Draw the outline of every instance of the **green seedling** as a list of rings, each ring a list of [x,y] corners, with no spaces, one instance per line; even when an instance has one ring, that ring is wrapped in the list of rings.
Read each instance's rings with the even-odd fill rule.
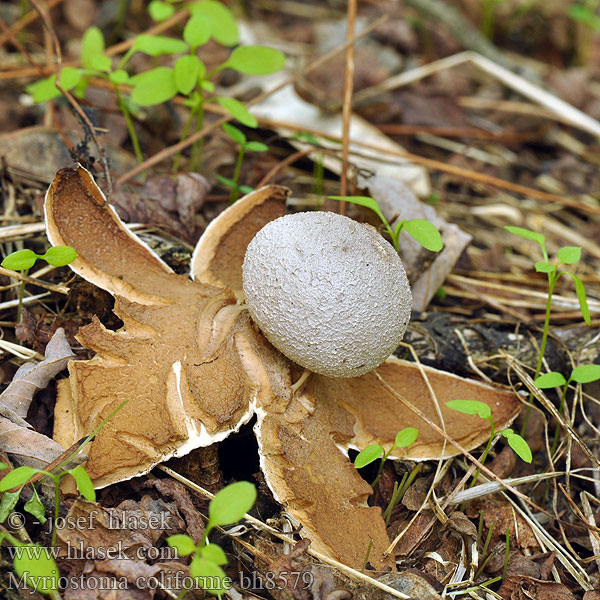
[[[546,347],[549,330],[552,298],[556,283],[563,274],[571,277],[574,283],[577,296],[583,318],[587,325],[591,324],[590,314],[588,306],[584,284],[575,274],[567,270],[559,271],[558,266],[575,264],[581,259],[581,248],[568,246],[558,249],[556,264],[550,264],[546,244],[546,239],[544,235],[520,227],[506,226],[506,230],[525,239],[535,242],[540,246],[544,260],[535,263],[536,272],[546,273],[548,280],[548,289],[544,325],[542,337],[534,379],[538,378],[540,374]]]
[[[83,96],[91,76],[107,79],[113,86],[120,109],[125,119],[137,159],[142,163],[143,157],[131,116],[139,107],[163,104],[178,94],[188,97],[185,103],[191,110],[181,138],[186,139],[195,123],[196,132],[203,128],[204,120],[204,108],[207,102],[219,104],[241,123],[249,127],[257,127],[257,121],[238,100],[224,96],[212,96],[216,86],[212,80],[223,69],[230,68],[244,74],[260,75],[278,72],[285,64],[285,55],[277,49],[263,46],[237,46],[225,61],[209,72],[197,54],[198,49],[211,40],[228,47],[236,47],[239,39],[238,26],[232,13],[225,5],[215,0],[204,0],[199,2],[177,3],[189,7],[190,16],[183,30],[183,39],[157,35],[140,34],[114,68],[112,59],[105,54],[105,42],[101,31],[96,27],[89,28],[83,36],[80,59],[83,68],[66,67],[61,70],[60,86],[66,90],[73,90],[76,95]],[[128,61],[138,51],[153,57],[180,55],[173,67],[161,65],[131,76],[126,69]],[[56,74],[32,84],[26,88],[36,102],[43,102],[61,95],[56,85]],[[151,16],[159,21],[170,17],[175,9],[175,2],[151,2],[149,8]],[[192,167],[197,168],[202,147],[196,143],[192,149]],[[130,98],[124,97],[120,90],[121,83],[133,86]],[[178,169],[179,154],[174,161],[174,171]]]
[[[596,33],[600,33],[600,18],[596,13],[598,6],[597,0],[588,0],[583,3],[573,3],[568,9],[568,15],[574,20],[584,24]]]
[[[447,407],[458,412],[469,415],[476,415],[490,423],[490,436],[485,449],[479,460],[484,465],[496,434],[495,427],[490,407],[486,404],[482,402],[474,400],[453,400],[445,403]],[[508,428],[499,432],[506,438],[509,445],[518,456],[524,461],[530,463],[532,462],[532,453],[525,439],[511,429]],[[476,483],[480,473],[480,469],[478,468],[469,487],[473,487]]]
[[[542,375],[536,378],[534,382],[538,388],[543,389],[562,387],[559,410],[560,415],[564,409],[568,388],[571,382],[582,383],[580,384],[589,383],[600,380],[600,365],[592,364],[587,365],[581,365],[573,369],[567,380],[561,373],[553,371]],[[556,424],[552,448],[552,453],[555,452],[558,442],[558,436],[560,432],[560,425]]]
[[[242,165],[246,152],[250,151],[255,152],[264,152],[268,151],[268,146],[258,141],[248,141],[244,133],[236,127],[226,122],[222,127],[232,140],[239,145],[239,150],[237,159],[235,165],[233,179],[229,179],[219,175],[217,175],[218,180],[225,185],[230,188],[230,204],[232,204],[239,198],[240,192],[245,193],[251,192],[253,188],[249,186],[239,185],[239,179]]]
[[[211,531],[217,526],[223,526],[235,523],[242,519],[255,503],[257,495],[256,487],[248,482],[242,481],[228,485],[217,493],[210,502],[208,521],[200,542],[196,545],[194,541],[190,536],[183,534],[174,535],[167,538],[167,543],[177,551],[180,556],[192,556],[189,572],[197,585],[209,593],[220,597],[229,590],[228,579],[221,566],[228,563],[224,550],[218,545],[209,542],[208,538]],[[182,600],[190,588],[186,586],[176,598]]]
[[[383,224],[385,229],[390,236],[395,250],[398,251],[399,247],[399,236],[404,230],[419,243],[428,250],[435,252],[439,252],[443,247],[443,242],[440,233],[435,226],[425,219],[420,219],[402,220],[393,228],[382,212],[376,200],[370,197],[360,196],[329,196],[330,199],[357,204],[368,208],[375,212]]]
[[[37,254],[31,250],[25,249],[14,252],[4,258],[1,264],[2,267],[16,271],[22,271],[26,277],[30,270],[38,259],[44,260],[49,264],[56,267],[68,265],[77,258],[77,253],[71,246],[53,246],[45,253],[41,255]],[[20,323],[22,318],[22,309],[25,286],[25,281],[21,281],[18,297],[17,322]]]
[[[27,466],[16,467],[0,480],[0,491],[2,495],[0,503],[0,522],[4,523],[16,505],[24,486],[30,484],[32,489],[32,497],[24,505],[24,510],[32,515],[42,524],[46,522],[45,508],[40,499],[32,480],[40,474],[51,479],[54,484],[54,514],[51,547],[47,548],[32,544],[24,544],[0,527],[0,543],[6,539],[13,545],[13,566],[17,575],[25,579],[26,584],[36,591],[49,595],[53,598],[59,600],[58,583],[60,574],[54,560],[58,530],[56,526],[60,509],[60,480],[69,475],[74,479],[79,492],[87,501],[96,502],[96,495],[93,483],[83,465],[68,469],[63,467],[72,461],[77,454],[81,453],[97,434],[129,401],[125,400],[109,414],[86,439],[51,472]],[[8,464],[0,463],[0,471],[8,468]]]
[[[416,440],[419,434],[418,429],[411,427],[402,430],[397,434],[394,443],[387,452],[380,444],[372,444],[364,448],[356,457],[354,461],[355,468],[359,469],[364,467],[379,459],[381,459],[376,477],[372,484],[373,489],[375,489],[383,472],[383,467],[385,462],[393,451],[398,448],[405,448],[413,444]]]

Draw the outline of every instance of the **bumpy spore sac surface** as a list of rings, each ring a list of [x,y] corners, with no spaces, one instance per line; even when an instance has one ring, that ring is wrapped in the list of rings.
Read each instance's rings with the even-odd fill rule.
[[[372,370],[388,358],[402,340],[410,315],[412,297],[404,268],[394,248],[371,226],[358,223],[346,217],[331,212],[312,212],[287,215],[268,223],[249,244],[243,266],[243,287],[250,314],[271,343],[290,359],[311,371],[333,377],[355,377]]]

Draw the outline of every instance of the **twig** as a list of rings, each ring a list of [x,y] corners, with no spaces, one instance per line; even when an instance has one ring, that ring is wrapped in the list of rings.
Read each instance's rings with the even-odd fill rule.
[[[29,12],[14,24],[10,28],[13,35],[19,32],[36,20],[40,14],[37,9]],[[0,47],[12,39],[11,35],[6,32],[0,35]],[[63,0],[49,0],[46,4],[46,9],[49,10],[54,7],[63,2]]]
[[[347,196],[348,182],[350,124],[352,109],[352,100],[354,76],[354,45],[350,43],[346,50],[345,61],[345,74],[343,96],[342,117],[343,121],[342,132],[342,167],[340,177],[340,195]],[[347,10],[347,30],[346,38],[349,43],[354,36],[357,7],[357,0],[349,0]],[[346,210],[346,203],[340,203],[340,214],[345,214]]]

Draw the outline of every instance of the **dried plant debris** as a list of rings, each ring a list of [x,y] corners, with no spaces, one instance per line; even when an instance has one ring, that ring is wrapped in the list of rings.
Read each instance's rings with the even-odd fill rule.
[[[435,370],[420,371],[415,365],[391,358],[373,373],[342,381],[312,375],[303,388],[292,387],[303,371],[267,343],[240,302],[242,257],[247,244],[261,227],[285,210],[285,189],[270,186],[252,193],[229,208],[208,227],[193,256],[193,281],[175,274],[124,227],[86,170],[80,167],[60,170],[50,188],[46,200],[47,230],[52,243],[74,246],[80,256],[70,267],[82,276],[115,295],[115,312],[125,325],[118,332],[109,331],[97,320],[80,330],[78,341],[98,354],[90,361],[70,361],[70,377],[60,385],[55,416],[55,438],[67,446],[90,431],[125,399],[128,404],[102,429],[91,446],[87,468],[98,487],[143,474],[160,462],[223,439],[256,414],[261,466],[273,494],[302,524],[315,549],[359,568],[371,543],[370,563],[376,568],[394,568],[394,559],[384,554],[389,542],[379,508],[366,505],[372,490],[339,449],[360,446],[371,440],[389,446],[399,430],[413,423],[423,434],[420,444],[407,449],[406,455],[420,460],[454,454],[456,450],[408,408],[415,403],[436,424],[443,417],[448,435],[471,449],[486,440],[490,429],[445,408],[443,400],[473,396],[489,404],[498,428],[505,426],[516,416],[521,404],[515,395]],[[431,398],[428,381],[438,399]]]
[[[63,329],[59,327],[47,345],[45,359],[39,363],[32,361],[25,363],[17,370],[12,381],[0,396],[0,449],[11,456],[17,464],[42,468],[53,461],[64,452],[64,448],[54,440],[32,430],[30,425],[25,419],[34,395],[38,389],[45,388],[56,375],[66,368],[68,362],[74,355],[68,343]]]

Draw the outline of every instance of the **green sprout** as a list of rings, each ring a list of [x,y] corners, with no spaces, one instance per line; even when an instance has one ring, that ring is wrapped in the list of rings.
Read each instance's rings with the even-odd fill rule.
[[[474,400],[453,400],[445,403],[447,407],[463,414],[472,415],[476,415],[490,423],[490,436],[485,449],[479,460],[484,465],[489,452],[494,438],[496,434],[495,427],[490,407],[483,402]],[[525,439],[511,429],[508,428],[499,432],[506,438],[509,445],[518,456],[524,461],[528,463],[532,462],[532,453]],[[470,488],[474,486],[480,474],[480,469],[478,468],[471,483]]]
[[[413,444],[416,440],[419,433],[418,429],[409,427],[402,430],[397,434],[394,442],[390,449],[386,452],[382,446],[378,444],[372,444],[364,448],[356,457],[354,461],[354,466],[358,469],[362,468],[381,458],[377,474],[375,479],[371,485],[374,491],[382,475],[385,462],[393,451],[398,448],[405,448]],[[421,469],[421,465],[419,464],[414,467],[410,473],[405,473],[401,481],[395,481],[391,499],[382,516],[388,525],[391,519],[391,515],[394,508],[401,500]]]
[[[584,284],[575,274],[567,270],[559,271],[558,267],[562,265],[571,265],[577,263],[581,257],[581,247],[563,246],[558,250],[556,264],[550,264],[546,244],[546,239],[544,235],[520,227],[506,226],[506,230],[523,238],[537,243],[541,248],[544,260],[535,263],[536,272],[546,273],[548,280],[548,289],[544,325],[534,380],[539,377],[543,362],[549,331],[552,297],[556,283],[562,275],[569,275],[575,284],[575,288],[583,318],[587,325],[591,324],[590,314],[587,302]]]
[[[190,575],[200,587],[209,593],[220,597],[229,590],[228,579],[222,568],[228,561],[222,548],[214,543],[209,543],[208,536],[215,527],[233,524],[242,519],[255,503],[257,495],[256,487],[251,483],[242,481],[228,485],[217,493],[210,502],[209,509],[208,521],[200,542],[196,545],[194,541],[190,536],[183,534],[174,535],[167,538],[167,542],[171,547],[175,548],[180,556],[193,555],[189,570]],[[176,598],[180,600],[186,595],[190,588],[186,586]]]
[[[435,226],[425,219],[400,220],[393,229],[381,210],[376,200],[370,197],[362,196],[329,196],[330,199],[357,204],[368,208],[375,212],[383,224],[385,229],[390,236],[395,250],[398,251],[399,247],[399,237],[403,229],[420,244],[428,250],[435,252],[439,252],[443,247],[443,242],[440,233]]]
[[[232,140],[239,145],[239,150],[232,179],[217,175],[218,180],[225,185],[230,188],[230,204],[232,204],[239,198],[240,192],[249,193],[254,189],[249,186],[239,185],[239,178],[244,157],[247,151],[260,152],[268,151],[268,146],[258,141],[248,141],[244,133],[233,125],[225,122],[222,127]]]
[[[37,254],[31,250],[25,249],[14,252],[4,258],[1,264],[2,267],[16,271],[22,271],[26,277],[30,270],[38,259],[44,260],[49,264],[56,267],[68,265],[77,258],[77,253],[71,246],[53,246],[48,251],[43,254]],[[17,322],[20,323],[22,318],[22,310],[24,295],[25,281],[21,281],[18,297]]]
[[[185,103],[190,109],[190,115],[181,135],[181,140],[186,139],[195,122],[195,131],[201,130],[204,123],[204,108],[207,103],[219,104],[241,123],[249,127],[257,127],[257,122],[242,103],[234,98],[212,95],[215,89],[213,79],[222,69],[231,68],[243,74],[256,75],[270,74],[279,71],[285,65],[285,55],[279,50],[263,46],[237,46],[239,38],[238,26],[232,12],[223,4],[214,0],[204,0],[185,4],[189,8],[190,16],[183,30],[183,40],[166,36],[139,34],[130,48],[113,68],[112,60],[105,52],[105,42],[101,31],[96,27],[88,28],[83,37],[80,57],[82,68],[66,67],[61,70],[60,83],[65,90],[73,90],[79,96],[83,96],[91,76],[107,79],[113,86],[120,109],[126,121],[132,144],[138,161],[142,163],[143,157],[131,115],[141,107],[162,104],[179,94],[187,97]],[[180,55],[173,67],[161,65],[131,76],[126,69],[128,61],[138,51],[153,57]],[[224,46],[235,47],[225,61],[209,72],[196,52],[211,39]],[[61,93],[56,86],[56,74],[27,86],[26,90],[33,95],[34,102],[43,102],[58,97]],[[175,10],[174,3],[151,2],[149,7],[150,15],[158,21],[168,19]],[[192,167],[197,168],[200,162],[201,144],[196,142],[192,149]],[[134,87],[129,98],[122,96],[120,84],[128,84]],[[173,170],[177,172],[180,154],[174,160]]]
[[[573,369],[567,380],[561,373],[552,371],[537,377],[534,382],[537,387],[541,389],[545,389],[557,387],[562,387],[559,410],[560,415],[563,413],[568,388],[571,382],[582,383],[580,384],[589,383],[600,380],[600,365],[593,364],[581,365]],[[555,429],[552,449],[552,453],[554,453],[558,444],[558,437],[561,425],[557,424]]]
[[[45,510],[33,482],[40,475],[50,478],[54,484],[54,517],[52,523],[52,536],[51,547],[47,548],[32,544],[24,544],[0,527],[0,543],[6,539],[13,547],[13,566],[17,575],[23,578],[29,587],[38,592],[49,595],[54,599],[59,600],[58,585],[60,574],[54,559],[57,536],[58,531],[56,527],[60,511],[60,480],[69,475],[74,479],[79,492],[87,501],[96,502],[96,495],[93,483],[83,465],[68,469],[63,467],[80,454],[106,424],[110,420],[128,403],[126,399],[110,413],[79,446],[58,465],[54,468],[52,472],[28,466],[17,467],[0,479],[0,491],[2,495],[0,502],[0,523],[4,522],[17,504],[24,485],[31,484],[32,496],[24,505],[24,510],[32,515],[42,524],[46,522]],[[8,464],[0,463],[0,471],[9,468]]]

